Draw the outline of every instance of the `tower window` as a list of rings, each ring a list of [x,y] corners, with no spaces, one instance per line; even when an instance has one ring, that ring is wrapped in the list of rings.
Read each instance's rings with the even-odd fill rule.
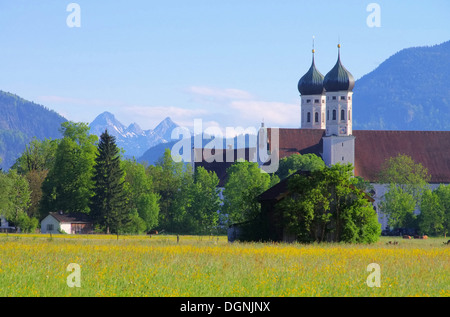
[[[331,120],[329,118],[330,111],[328,110],[327,110],[327,120]]]
[[[311,99],[307,99],[307,103],[311,103]]]
[[[311,114],[309,111],[307,114],[307,121],[308,123],[311,122]]]
[[[337,119],[336,116],[337,118],[337,114],[336,110],[333,110],[332,116],[332,120],[336,120]]]
[[[315,123],[318,123],[319,121],[319,114],[317,111],[315,114]]]
[[[348,114],[348,120],[351,120],[351,112],[349,109]]]
[[[324,123],[324,117],[325,117],[324,113],[322,113],[322,123]]]
[[[334,96],[333,95],[332,100],[336,100],[336,96]]]
[[[349,95],[348,100],[351,100],[351,97]]]
[[[341,121],[345,121],[345,110],[341,110]]]
[[[316,103],[320,103],[320,100],[319,99],[315,99],[314,103],[315,102]]]
[[[342,100],[346,100],[345,96],[341,96],[340,100],[341,99]]]

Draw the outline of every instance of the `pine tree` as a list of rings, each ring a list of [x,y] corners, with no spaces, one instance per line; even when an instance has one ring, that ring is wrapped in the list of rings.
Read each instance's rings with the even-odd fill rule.
[[[94,194],[91,200],[91,214],[96,222],[106,230],[106,233],[114,232],[118,235],[120,230],[129,220],[129,216],[126,207],[126,197],[124,187],[124,173],[120,165],[120,159],[119,150],[115,142],[115,137],[109,135],[106,130],[101,136],[98,146],[98,154],[95,160],[94,173],[93,179],[94,183]]]

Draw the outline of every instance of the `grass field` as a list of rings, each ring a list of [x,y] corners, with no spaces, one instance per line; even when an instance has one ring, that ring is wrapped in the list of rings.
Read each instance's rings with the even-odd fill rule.
[[[325,244],[304,245],[298,244],[228,243],[225,237],[209,237],[181,236],[178,244],[176,236],[120,236],[118,241],[115,236],[93,235],[89,236],[49,235],[26,235],[0,234],[0,296],[201,296],[225,297],[246,296],[301,296],[423,296],[450,297],[450,247],[442,243],[449,239],[407,240],[395,238],[382,238],[378,243],[371,245]],[[381,287],[369,287],[366,281],[371,273],[367,268],[370,263],[379,264]],[[70,263],[78,263],[80,287],[68,287],[67,279],[74,276],[66,269]],[[387,244],[389,241],[399,241],[398,245]]]

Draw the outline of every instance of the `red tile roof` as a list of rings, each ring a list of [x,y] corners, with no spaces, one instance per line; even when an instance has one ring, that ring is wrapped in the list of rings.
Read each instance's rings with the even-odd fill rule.
[[[381,168],[384,162],[391,157],[394,157],[400,154],[410,156],[416,163],[420,163],[427,168],[430,175],[432,183],[450,183],[450,131],[389,131],[367,130],[354,130],[353,134],[355,137],[355,175],[360,176],[372,182],[376,182]],[[322,137],[326,130],[312,129],[279,129],[280,159],[287,156],[297,153],[303,154],[312,153],[321,156],[323,149]]]
[[[428,171],[431,176],[431,183],[450,183],[450,131],[378,131],[356,130],[352,132],[355,137],[355,174],[371,181],[375,182],[382,166],[386,159],[402,154],[409,156],[417,163],[421,163]]]
[[[421,164],[428,169],[432,183],[450,183],[450,131],[388,131],[366,130],[352,130],[355,137],[355,175],[360,176],[369,181],[376,182],[382,165],[387,159],[401,154],[409,156],[416,162]],[[315,129],[279,129],[279,159],[298,153],[303,154],[312,153],[322,157],[323,147],[322,138],[325,134],[325,130]],[[223,186],[226,176],[226,169],[232,163],[210,163],[202,162],[195,165],[204,166],[207,170],[215,170]],[[269,142],[272,146],[270,127],[268,131]]]

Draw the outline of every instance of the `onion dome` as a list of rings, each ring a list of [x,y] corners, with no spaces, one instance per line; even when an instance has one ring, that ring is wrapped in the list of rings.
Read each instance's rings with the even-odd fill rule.
[[[300,79],[298,85],[298,89],[301,95],[319,95],[324,93],[324,89],[323,84],[324,77],[317,69],[315,65],[314,56],[315,51],[313,49],[313,55],[312,64],[310,68],[306,74]]]
[[[348,91],[352,91],[355,85],[355,81],[353,75],[342,65],[340,57],[340,45],[338,45],[339,50],[338,57],[338,61],[329,73],[325,76],[323,84],[325,89],[327,92]]]

